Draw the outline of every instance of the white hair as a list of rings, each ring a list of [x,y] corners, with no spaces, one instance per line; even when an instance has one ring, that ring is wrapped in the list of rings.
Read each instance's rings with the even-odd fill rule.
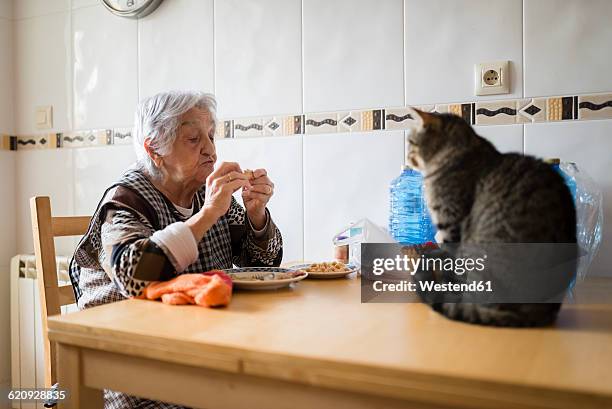
[[[216,101],[214,96],[208,93],[188,91],[172,91],[157,94],[141,101],[136,110],[133,137],[134,146],[138,160],[138,166],[144,169],[150,176],[155,178],[160,176],[160,171],[144,147],[145,139],[150,138],[149,146],[156,153],[161,156],[169,154],[176,137],[176,133],[179,126],[179,117],[194,107],[207,110],[211,114],[213,122],[216,123]]]

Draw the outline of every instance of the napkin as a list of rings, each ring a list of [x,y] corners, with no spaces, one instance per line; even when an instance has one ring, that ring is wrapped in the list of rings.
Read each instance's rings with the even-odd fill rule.
[[[206,307],[219,307],[228,305],[231,299],[232,293],[232,283],[231,279],[225,272],[218,270],[203,273],[183,274],[176,277],[168,281],[151,283],[144,289],[143,298],[151,300],[161,299],[164,304],[173,305],[181,305],[194,304]]]

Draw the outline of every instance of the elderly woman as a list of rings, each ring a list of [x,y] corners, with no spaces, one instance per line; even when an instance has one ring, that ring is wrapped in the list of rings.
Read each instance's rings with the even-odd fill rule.
[[[104,194],[93,217],[87,233],[78,245],[69,271],[80,309],[141,295],[148,282],[167,280],[179,274],[231,268],[233,264],[240,266],[278,266],[282,257],[282,238],[266,207],[275,187],[263,169],[257,169],[247,177],[237,163],[224,162],[214,169],[217,158],[214,140],[216,104],[213,95],[189,92],[171,92],[156,95],[143,101],[138,107],[135,119],[134,143],[138,158],[137,166],[126,171]],[[174,407],[164,403],[148,401],[108,391],[105,395],[107,408],[148,407]],[[232,196],[238,190],[242,191],[244,209]]]

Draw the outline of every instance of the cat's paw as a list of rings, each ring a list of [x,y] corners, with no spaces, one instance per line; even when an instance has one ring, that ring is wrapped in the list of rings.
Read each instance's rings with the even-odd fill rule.
[[[434,237],[435,241],[439,244],[444,243],[444,241],[445,235],[443,231],[437,231]]]

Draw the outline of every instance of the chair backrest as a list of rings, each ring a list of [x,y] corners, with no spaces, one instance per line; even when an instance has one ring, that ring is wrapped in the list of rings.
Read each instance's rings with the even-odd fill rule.
[[[67,217],[52,217],[49,197],[31,197],[30,202],[34,248],[36,259],[37,277],[40,297],[42,332],[45,355],[45,386],[49,389],[57,380],[55,366],[56,353],[54,345],[50,344],[48,337],[47,317],[61,314],[61,306],[73,304],[75,300],[73,289],[71,285],[58,285],[54,237],[84,235],[87,230],[91,217],[87,216]]]

